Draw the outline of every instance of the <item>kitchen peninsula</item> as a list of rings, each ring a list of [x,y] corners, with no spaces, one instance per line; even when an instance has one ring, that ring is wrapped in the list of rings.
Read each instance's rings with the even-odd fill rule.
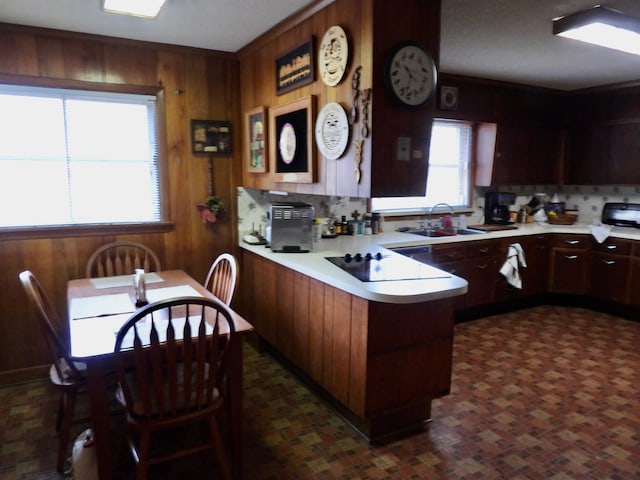
[[[243,289],[246,311],[262,341],[329,399],[338,412],[371,442],[380,442],[419,431],[430,418],[431,400],[450,393],[453,343],[454,301],[468,289],[466,280],[399,255],[378,245],[379,241],[402,235],[391,234],[353,237],[349,236],[321,240],[313,253],[275,253],[263,246],[242,244]],[[424,279],[362,282],[324,258],[359,253],[383,254],[385,262],[403,262],[427,268]]]

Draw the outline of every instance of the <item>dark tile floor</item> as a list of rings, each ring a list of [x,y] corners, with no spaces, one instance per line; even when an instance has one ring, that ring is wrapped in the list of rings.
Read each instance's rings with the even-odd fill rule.
[[[246,480],[331,479],[572,479],[640,479],[640,324],[583,309],[543,306],[456,325],[452,394],[433,403],[433,421],[423,433],[384,446],[372,447],[268,355],[258,355],[250,346],[245,346],[245,476]],[[46,381],[39,381],[0,389],[0,480],[62,478],[54,472],[56,441],[53,425],[56,402]],[[152,472],[153,479],[210,478],[216,466],[203,459],[170,469],[157,469]],[[121,454],[117,478],[131,478],[129,461]]]

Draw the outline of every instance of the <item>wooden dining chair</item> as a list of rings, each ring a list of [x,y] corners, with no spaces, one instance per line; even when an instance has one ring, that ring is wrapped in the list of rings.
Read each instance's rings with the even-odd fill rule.
[[[224,380],[227,368],[227,353],[231,342],[236,341],[234,324],[226,306],[219,301],[202,297],[182,297],[155,302],[136,311],[117,333],[114,351],[117,375],[120,386],[116,396],[127,411],[127,440],[136,466],[136,479],[145,480],[150,466],[212,449],[216,454],[222,478],[231,479],[229,460],[220,430],[217,417],[224,412]],[[182,444],[177,439],[174,429],[198,422],[207,422],[210,438],[204,442],[194,442],[191,436]],[[168,428],[172,431],[172,442],[157,442],[157,433]],[[161,443],[165,448],[161,451],[155,451]]]
[[[37,279],[30,270],[20,272],[19,277],[30,301],[38,310],[39,325],[45,335],[49,352],[53,362],[49,370],[49,376],[52,384],[56,386],[60,392],[60,399],[56,425],[56,429],[59,433],[59,443],[56,467],[58,472],[63,472],[65,460],[68,456],[71,429],[72,425],[77,394],[80,388],[84,388],[86,384],[86,379],[85,375],[86,365],[76,361],[69,355],[64,343],[58,334],[56,326],[60,324],[55,309]]]
[[[147,272],[154,271],[160,271],[161,267],[159,259],[155,252],[148,247],[140,243],[128,241],[118,241],[103,245],[92,254],[87,263],[86,270],[86,278],[90,278],[133,274],[135,269],[142,268]]]
[[[237,259],[231,253],[222,253],[213,262],[207,274],[204,286],[223,302],[227,305],[231,304],[235,289],[238,283],[238,271],[239,271]]]

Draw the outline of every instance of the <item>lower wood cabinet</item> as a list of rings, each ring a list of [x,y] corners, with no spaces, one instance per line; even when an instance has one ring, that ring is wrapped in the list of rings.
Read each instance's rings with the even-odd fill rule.
[[[602,243],[592,240],[590,274],[590,284],[588,293],[592,297],[619,303],[629,303],[630,279],[632,268],[631,259],[632,241],[627,239],[609,238]]]
[[[338,410],[372,442],[379,442],[397,435],[419,431],[430,417],[431,400],[450,393],[453,345],[453,298],[413,304],[389,304],[366,300],[277,264],[259,255],[243,250],[242,255],[243,315],[254,325],[256,333],[303,374],[320,386],[336,400]]]
[[[552,242],[549,277],[549,290],[554,293],[583,295],[587,293],[589,283],[590,257],[590,236],[586,235],[558,234],[552,235]]]

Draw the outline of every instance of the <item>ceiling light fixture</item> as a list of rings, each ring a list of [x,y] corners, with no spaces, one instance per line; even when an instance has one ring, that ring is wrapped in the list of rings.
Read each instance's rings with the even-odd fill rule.
[[[633,54],[640,55],[640,19],[628,16],[620,12],[597,5],[591,9],[553,19],[553,34],[557,35]]]
[[[165,2],[165,0],[103,0],[103,10],[106,12],[130,15],[146,18],[155,18]]]

